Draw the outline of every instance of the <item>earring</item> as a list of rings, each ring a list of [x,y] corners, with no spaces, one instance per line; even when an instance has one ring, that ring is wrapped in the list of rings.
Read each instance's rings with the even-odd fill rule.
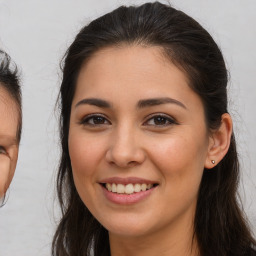
[[[212,164],[215,164],[215,160],[211,160]]]

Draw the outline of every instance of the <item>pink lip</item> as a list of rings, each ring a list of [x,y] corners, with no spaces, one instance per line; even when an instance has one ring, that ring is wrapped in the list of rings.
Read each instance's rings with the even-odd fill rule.
[[[103,186],[101,186],[103,193],[106,198],[113,203],[123,205],[129,205],[137,203],[145,199],[151,195],[151,193],[153,193],[157,187],[152,187],[152,188],[148,190],[135,193],[131,194],[122,194],[114,193],[109,191]]]
[[[125,185],[130,184],[144,184],[142,183],[149,184],[158,184],[158,182],[141,178],[135,177],[129,177],[125,178],[117,177],[110,177],[112,178],[107,178],[100,181],[99,183],[108,183],[113,184],[113,183],[117,184],[121,184]]]

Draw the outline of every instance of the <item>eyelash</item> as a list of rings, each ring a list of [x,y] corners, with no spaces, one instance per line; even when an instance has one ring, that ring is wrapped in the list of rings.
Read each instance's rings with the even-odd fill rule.
[[[0,146],[0,154],[6,154],[6,151],[4,147],[2,146]]]
[[[91,114],[87,116],[80,121],[80,124],[90,126],[94,126],[105,125],[103,124],[93,124],[89,123],[89,121],[94,119],[97,118],[102,118],[103,121],[103,118],[105,122],[108,119],[102,115],[98,114]],[[109,121],[108,123],[110,123]]]
[[[107,120],[107,118],[100,114],[91,114],[82,119],[80,123],[81,124],[86,126],[97,127],[102,126],[100,125],[106,125],[105,121],[109,122],[107,124],[108,124],[112,124]],[[166,127],[175,124],[179,124],[174,119],[169,116],[162,114],[154,114],[150,116],[149,116],[146,122],[143,123],[143,125],[151,120],[153,120],[157,118],[162,118],[161,122],[162,121],[169,122],[167,123],[158,125],[156,124],[147,124],[150,126],[162,127]],[[88,123],[91,122],[89,121],[94,119],[95,122],[96,118],[100,118],[103,123],[98,124],[92,123]]]
[[[158,126],[164,127],[169,126],[175,124],[177,124],[176,119],[175,121],[173,117],[172,119],[170,116],[163,114],[154,114],[152,115],[148,118],[146,122],[149,122],[151,120],[157,121],[153,119],[160,118],[166,122],[169,122],[167,123],[158,125],[154,124],[148,125],[151,126],[155,126],[160,127]]]

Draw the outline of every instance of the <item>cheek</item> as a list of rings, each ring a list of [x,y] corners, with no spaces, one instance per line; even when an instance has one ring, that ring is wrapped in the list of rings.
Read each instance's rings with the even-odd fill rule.
[[[87,134],[85,135],[80,132],[71,132],[69,136],[69,153],[71,161],[71,165],[75,186],[80,197],[88,209],[93,213],[95,212],[95,204],[97,205],[98,202],[95,198],[95,188],[99,186],[96,181],[97,179],[97,175],[102,159],[104,152],[103,150],[104,146],[103,140],[94,137]],[[96,209],[100,207],[99,204]]]
[[[98,164],[99,164],[102,154],[102,143],[100,143],[100,140],[93,138],[87,135],[86,137],[78,133],[77,134],[73,133],[71,133],[69,137],[69,152],[70,156],[73,175],[81,177],[81,176],[88,177],[93,175]],[[76,135],[79,134],[79,136]]]
[[[205,149],[204,151],[201,143],[195,142],[195,140],[188,137],[185,138],[181,136],[176,136],[171,138],[163,140],[162,143],[158,143],[153,147],[151,147],[151,159],[158,171],[162,177],[162,184],[161,188],[162,196],[162,200],[159,200],[159,208],[165,209],[166,213],[165,217],[168,218],[181,214],[191,209],[194,211],[197,200],[198,191],[200,184],[204,168]],[[173,205],[170,208],[166,208],[166,205]]]
[[[192,179],[194,178],[198,184],[198,179],[201,179],[202,172],[204,168],[204,164],[207,153],[207,147],[205,141],[202,137],[197,140],[192,137],[194,136],[185,136],[174,135],[167,139],[159,140],[157,144],[155,142],[151,147],[151,157],[154,163],[158,168],[162,174],[165,179],[171,178],[172,181],[184,183],[188,182],[188,179],[194,180]]]

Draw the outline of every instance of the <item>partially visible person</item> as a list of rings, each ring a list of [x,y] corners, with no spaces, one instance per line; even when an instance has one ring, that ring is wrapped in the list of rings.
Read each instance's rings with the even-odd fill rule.
[[[11,60],[8,54],[0,50],[0,206],[2,206],[5,198],[5,194],[10,184],[14,174],[18,157],[18,152],[21,135],[22,118],[21,103],[21,92],[18,75],[17,68],[15,64]]]
[[[57,183],[57,188],[62,214],[53,242],[52,256],[185,256],[255,256],[256,252],[252,248],[256,246],[255,240],[237,200],[237,186],[239,182],[239,164],[231,117],[228,112],[227,88],[228,76],[223,56],[215,41],[205,29],[192,18],[168,5],[156,2],[144,4],[140,6],[120,7],[85,26],[78,34],[66,53],[63,64],[63,76],[60,91],[60,135],[62,148]]]

